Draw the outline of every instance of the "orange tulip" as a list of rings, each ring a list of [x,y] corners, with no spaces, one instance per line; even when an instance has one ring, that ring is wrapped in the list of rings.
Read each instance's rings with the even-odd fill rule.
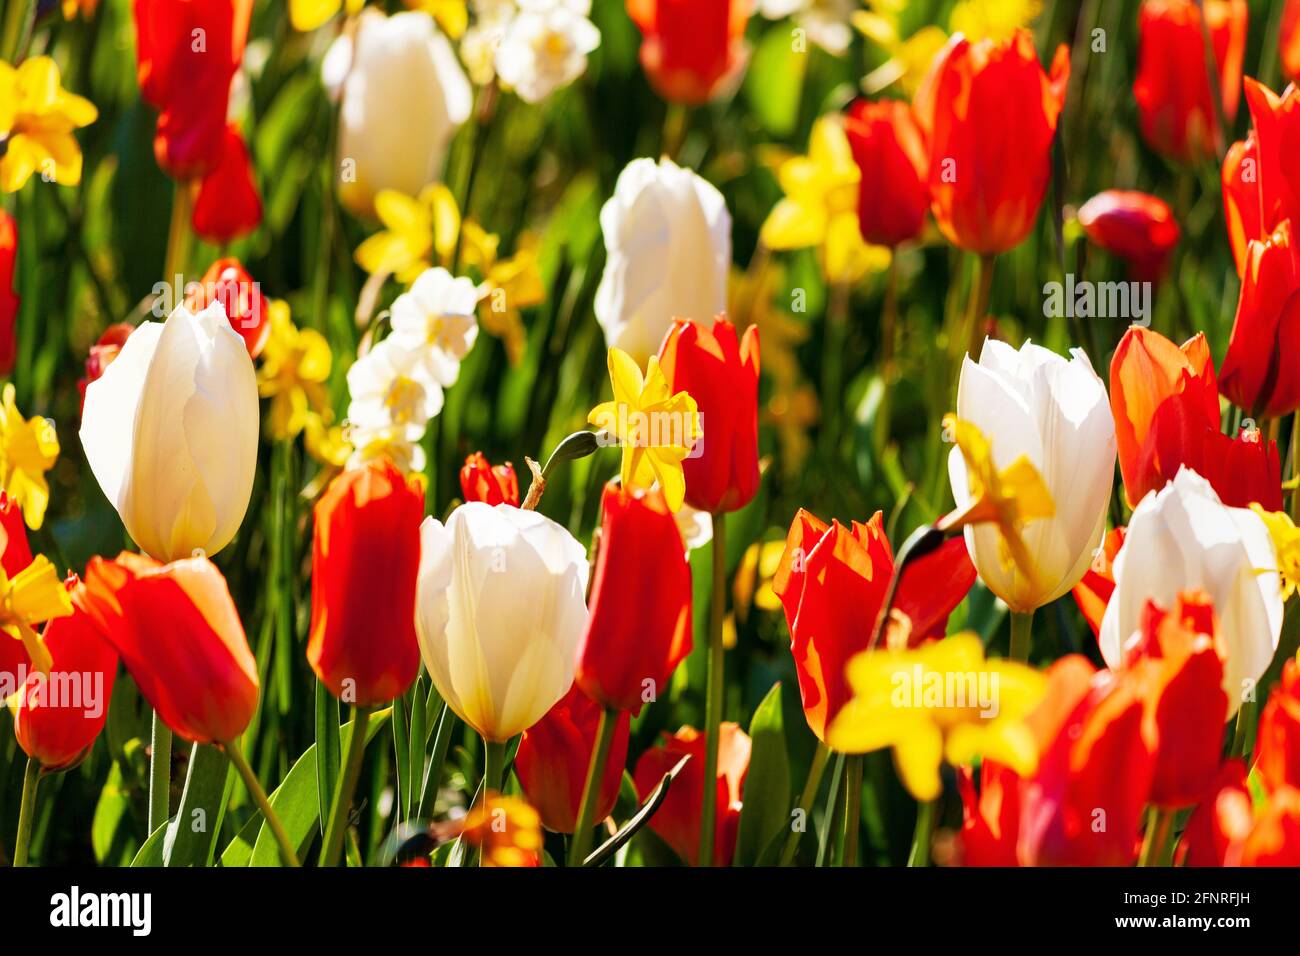
[[[464,501],[480,501],[491,505],[506,504],[518,506],[520,501],[518,480],[512,464],[508,462],[494,467],[481,452],[476,452],[466,458],[459,476]]]
[[[639,60],[657,93],[665,99],[690,105],[700,105],[728,91],[738,79],[747,59],[744,33],[750,10],[750,0],[627,0],[627,12],[643,34]]]
[[[983,40],[973,43],[958,33],[937,56],[915,99],[916,116],[928,141],[929,187],[934,215],[943,234],[957,246],[985,255],[997,254],[1018,245],[1034,226],[1051,174],[1051,146],[1064,101],[1069,72],[1068,48],[1059,46],[1048,74],[1039,64],[1030,31],[1022,29],[1005,41]]]
[[[19,745],[28,756],[36,759],[46,771],[64,770],[78,763],[86,755],[105,724],[117,670],[118,654],[102,635],[84,606],[84,587],[73,576],[67,583],[74,605],[74,615],[50,621],[42,636],[52,660],[51,676],[32,672],[18,695],[14,709],[14,730]]]
[[[1272,691],[1260,717],[1256,743],[1256,770],[1264,786],[1271,791],[1287,786],[1300,788],[1300,661],[1292,659],[1285,662],[1280,682]]]
[[[1172,160],[1189,163],[1215,156],[1220,135],[1214,97],[1219,96],[1227,123],[1234,122],[1240,97],[1248,15],[1247,0],[1204,0],[1205,15],[1220,84],[1218,91],[1211,91],[1201,18],[1196,0],[1144,0],[1139,11],[1139,43],[1137,75],[1134,84],[1142,135],[1151,147]]]
[[[574,833],[592,752],[595,747],[602,708],[584,693],[575,683],[568,693],[537,723],[523,733],[515,760],[514,770],[530,803],[538,810],[545,829],[560,833]],[[629,738],[630,714],[625,711],[618,714],[611,747],[606,763],[594,819],[600,821],[608,817],[615,805],[626,762]]]
[[[407,691],[419,670],[419,652],[415,627],[415,609],[424,495],[418,478],[406,476],[386,457],[340,474],[331,483],[316,505],[312,569],[312,619],[307,658],[318,678],[337,698],[364,708],[385,703]]]
[[[239,616],[223,576],[213,563],[204,557],[179,560],[165,565],[142,555],[124,552],[115,559],[91,558],[86,575],[85,606],[108,641],[114,646],[142,693],[163,721],[179,736],[193,743],[231,742],[245,730],[256,709],[259,685],[256,662],[248,646]]]
[[[686,391],[697,403],[704,435],[682,464],[686,486],[685,500],[691,507],[712,513],[734,511],[749,503],[759,485],[757,408],[759,371],[759,341],[757,325],[749,327],[739,341],[733,323],[720,315],[710,328],[698,321],[676,318],[660,349],[659,360],[671,394]]]
[[[0,375],[7,376],[12,369],[16,352],[15,331],[20,302],[14,284],[17,254],[17,223],[6,211],[0,209]]]
[[[1137,191],[1107,190],[1091,198],[1078,210],[1077,219],[1091,242],[1127,262],[1134,281],[1156,281],[1163,275],[1171,255],[1180,238],[1180,229],[1169,206],[1157,197]]]
[[[1225,859],[1226,866],[1300,867],[1300,789],[1287,786],[1272,794],[1257,817],[1251,830],[1241,841],[1239,847],[1231,848]]]
[[[611,481],[603,490],[600,541],[590,595],[590,617],[578,649],[576,681],[585,693],[602,706],[639,714],[644,705],[666,690],[673,672],[692,647],[691,615],[692,589],[690,569],[678,525],[659,491],[628,490]]]
[[[1239,276],[1245,276],[1248,261],[1249,243],[1253,240],[1265,241],[1286,220],[1300,218],[1300,172],[1290,160],[1300,146],[1300,92],[1291,87],[1280,97],[1252,78],[1245,78],[1245,92],[1252,119],[1252,127],[1245,140],[1233,144],[1225,159],[1221,175],[1228,232]]]
[[[1018,775],[1008,768],[991,760],[983,760],[980,767],[980,785],[977,793],[974,781],[974,771],[969,767],[958,768],[958,787],[963,803],[963,820],[961,835],[963,851],[962,862],[969,866],[1019,866],[1016,844],[1020,825],[1020,794],[1022,783]]]
[[[260,355],[270,334],[270,307],[258,284],[235,257],[219,258],[210,266],[198,285],[187,297],[186,307],[195,314],[214,302],[221,302],[232,328],[243,337],[250,356],[255,359]]]
[[[859,101],[850,108],[845,123],[845,131],[860,173],[858,214],[861,234],[867,243],[892,247],[921,235],[930,203],[928,184],[928,157],[924,138],[910,104],[897,100]]]
[[[802,508],[794,518],[772,587],[785,609],[805,716],[816,737],[825,741],[826,728],[853,694],[845,674],[849,659],[867,648],[894,572],[894,558],[878,511],[865,525],[854,521],[849,528],[834,522],[829,526]],[[943,637],[948,616],[973,585],[976,575],[963,540],[956,537],[908,567],[899,584],[892,617],[894,624],[885,640],[915,646],[926,639]]]
[[[1283,71],[1291,81],[1300,80],[1300,0],[1286,0],[1281,25],[1279,41]]]
[[[667,773],[684,757],[690,758],[672,784],[663,803],[650,820],[649,828],[667,843],[681,858],[692,866],[699,865],[700,823],[704,782],[705,735],[693,728],[684,727],[675,734],[664,734],[664,744],[646,750],[639,759],[633,776],[639,796],[644,801]],[[719,725],[715,842],[713,866],[729,866],[734,853],[741,808],[741,800],[752,747],[751,739],[735,723],[723,722]]]
[[[233,124],[225,130],[216,166],[202,177],[192,215],[192,225],[196,234],[213,244],[224,244],[254,231],[262,221],[262,206],[250,157],[242,136]]]
[[[1072,592],[1081,612],[1095,635],[1099,635],[1104,612],[1115,587],[1113,568],[1114,560],[1124,540],[1125,528],[1119,527],[1108,531],[1103,540],[1102,553],[1095,556],[1089,569]]]

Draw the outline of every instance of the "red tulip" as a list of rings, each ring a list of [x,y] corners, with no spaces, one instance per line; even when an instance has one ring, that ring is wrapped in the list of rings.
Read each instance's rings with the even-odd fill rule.
[[[234,125],[226,129],[217,165],[202,178],[193,210],[192,225],[197,235],[215,244],[223,244],[253,231],[262,221],[262,206],[249,155],[242,136]]]
[[[1279,40],[1280,52],[1283,70],[1286,76],[1293,81],[1300,80],[1300,0],[1286,0],[1281,25]]]
[[[112,361],[116,359],[127,339],[134,329],[129,323],[122,322],[113,324],[107,327],[95,344],[90,347],[85,363],[85,374],[77,383],[83,409],[86,390],[91,383],[97,380]]]
[[[964,864],[970,866],[1015,866],[1019,864],[1016,845],[1020,826],[1020,799],[1021,781],[1015,771],[988,759],[981,762],[979,791],[977,795],[974,783],[974,774],[971,768],[963,767],[958,769],[958,787],[963,803],[963,823],[961,833]]]
[[[230,88],[243,56],[253,0],[134,0],[137,46],[138,76],[143,98],[160,111],[154,145],[156,159],[167,174],[176,180],[203,176],[217,167],[224,153]]]
[[[1134,281],[1156,281],[1162,276],[1180,236],[1180,229],[1169,206],[1154,195],[1135,191],[1107,190],[1091,198],[1077,212],[1078,221],[1091,241],[1126,262]]]
[[[1059,46],[1048,75],[1039,64],[1030,31],[1022,29],[1003,42],[986,39],[974,43],[957,33],[935,60],[915,99],[916,116],[928,140],[929,187],[934,215],[941,231],[954,245],[985,255],[997,254],[1018,245],[1034,226],[1051,174],[1051,147],[1065,95],[1069,72],[1068,48]]]
[[[1255,133],[1252,129],[1245,140],[1233,143],[1227,151],[1221,173],[1221,179],[1228,233],[1239,276],[1244,274],[1249,240],[1260,238],[1265,234],[1262,217],[1259,181],[1259,147]]]
[[[1199,460],[1192,463],[1196,449],[1189,449],[1189,465],[1199,472],[1212,486],[1224,504],[1235,507],[1246,507],[1257,502],[1268,511],[1280,511],[1283,506],[1280,459],[1276,441],[1263,441],[1257,429],[1241,432],[1235,439],[1216,431],[1204,431]]]
[[[759,484],[757,407],[759,370],[759,342],[757,326],[750,326],[738,343],[735,327],[724,317],[716,318],[711,329],[702,323],[681,318],[675,320],[660,349],[660,365],[673,393],[687,391],[697,402],[704,436],[683,463],[687,503],[694,508],[712,513],[734,511],[746,505],[755,495]]]
[[[26,527],[21,509],[5,492],[0,492],[0,550],[0,564],[6,576],[12,578],[32,563],[33,556],[28,543]],[[0,631],[0,674],[15,675],[14,684],[21,669],[30,666],[30,659],[20,638]]]
[[[590,599],[590,617],[579,647],[576,681],[585,693],[602,706],[639,714],[643,705],[665,691],[673,671],[692,648],[691,614],[692,592],[690,569],[678,527],[660,492],[629,491],[612,482],[605,486],[602,502],[603,519]]]
[[[518,506],[520,501],[518,480],[512,464],[508,462],[494,467],[481,452],[476,452],[466,458],[460,473],[460,484],[465,502],[478,501],[492,505],[505,504]]]
[[[1222,866],[1233,845],[1248,834],[1253,824],[1250,793],[1246,785],[1247,770],[1243,761],[1234,758],[1224,762],[1188,820],[1177,849],[1176,859],[1182,866]]]
[[[316,505],[312,569],[312,619],[307,657],[318,678],[337,698],[362,707],[385,703],[407,691],[419,670],[419,653],[415,627],[415,608],[424,494],[418,478],[408,478],[385,457],[339,475],[331,483]]]
[[[793,521],[772,587],[785,608],[805,716],[812,731],[824,741],[826,728],[853,695],[845,674],[849,659],[867,648],[894,571],[894,558],[878,511],[865,525],[854,521],[849,528],[834,522],[829,526],[802,508]],[[909,566],[900,581],[894,604],[893,623],[885,642],[902,641],[913,647],[925,639],[943,637],[948,616],[973,585],[976,575],[963,540],[954,539]]]
[[[1213,157],[1220,132],[1213,97],[1220,97],[1225,118],[1230,125],[1234,121],[1240,97],[1248,15],[1246,0],[1204,0],[1206,20],[1220,84],[1219,90],[1211,91],[1202,23],[1196,0],[1144,0],[1139,11],[1139,44],[1137,76],[1134,85],[1142,134],[1151,147],[1172,160],[1189,163]]]
[[[910,104],[896,100],[866,101],[858,100],[850,109],[844,126],[860,174],[858,211],[860,231],[866,243],[893,247],[918,237],[922,232],[930,202],[928,186],[927,151],[924,138]]]
[[[220,258],[211,265],[196,288],[192,289],[186,299],[186,307],[195,314],[214,302],[220,302],[233,329],[243,337],[250,356],[255,359],[260,355],[270,334],[269,304],[260,291],[260,286],[236,258]]]
[[[1272,691],[1260,717],[1256,743],[1256,770],[1264,787],[1272,791],[1287,785],[1300,788],[1300,661],[1292,659],[1285,662],[1280,682]]]
[[[14,283],[17,254],[17,224],[9,214],[0,208],[0,376],[7,376],[12,370],[16,352],[15,331],[20,302]]]
[[[184,559],[164,565],[145,556],[124,552],[112,561],[93,557],[87,568],[84,604],[107,640],[116,649],[143,694],[161,718],[178,736],[195,743],[230,742],[244,732],[256,709],[259,685],[256,662],[249,648],[239,616],[222,574],[206,557]]]
[[[665,775],[685,757],[690,758],[674,780],[662,805],[649,821],[649,828],[661,838],[689,865],[699,865],[700,827],[704,780],[705,735],[689,726],[672,735],[665,733],[663,745],[646,750],[639,759],[634,774],[634,780],[640,799],[645,800]],[[719,726],[715,841],[713,866],[729,866],[734,854],[743,792],[752,746],[750,738],[734,723],[724,721]]]
[[[19,693],[14,711],[14,730],[19,745],[28,756],[36,759],[47,772],[67,769],[80,761],[87,753],[105,724],[116,675],[118,656],[84,608],[84,587],[73,576],[67,583],[73,598],[74,612],[72,616],[55,619],[46,626],[42,638],[52,658],[51,675],[32,673]]]
[[[1102,553],[1094,556],[1092,564],[1072,592],[1081,612],[1095,635],[1099,635],[1101,623],[1107,605],[1115,587],[1113,568],[1114,560],[1124,542],[1125,528],[1119,527],[1108,531],[1103,541]]]
[[[1300,374],[1288,358],[1300,351],[1300,276],[1300,250],[1293,241],[1290,220],[1283,222],[1266,241],[1251,240],[1248,247],[1247,266],[1241,289],[1231,337],[1221,370],[1220,389],[1229,400],[1252,415],[1266,417],[1286,415],[1300,407]]]
[[[665,99],[690,105],[700,105],[728,91],[739,77],[747,58],[744,33],[750,10],[750,0],[627,0],[628,13],[643,35],[639,59],[657,93]]]
[[[554,832],[574,833],[589,765],[596,742],[602,708],[576,685],[537,723],[523,733],[513,767],[529,802],[539,811],[543,826]],[[624,711],[616,715],[617,722],[603,777],[594,819],[600,821],[608,817],[616,802],[626,762],[629,738],[630,714]]]
[[[1280,97],[1252,78],[1246,78],[1245,91],[1253,125],[1245,140],[1232,144],[1221,171],[1228,232],[1239,275],[1244,276],[1248,262],[1249,243],[1253,240],[1265,241],[1284,221],[1300,217],[1300,170],[1291,159],[1300,148],[1300,92],[1292,86]]]

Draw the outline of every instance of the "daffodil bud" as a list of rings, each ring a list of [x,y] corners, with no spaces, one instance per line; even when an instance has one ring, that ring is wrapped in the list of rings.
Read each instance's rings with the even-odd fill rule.
[[[243,339],[231,327],[219,302],[195,314],[179,305],[164,323],[145,322],[132,333],[115,361],[87,388],[80,435],[89,465],[109,501],[113,503],[131,537],[144,552],[165,563],[199,554],[212,556],[232,540],[244,518],[253,485],[259,430],[259,403],[254,369]]]

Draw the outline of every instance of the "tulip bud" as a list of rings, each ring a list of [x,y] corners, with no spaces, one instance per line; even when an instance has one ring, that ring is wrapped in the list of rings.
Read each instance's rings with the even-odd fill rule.
[[[338,475],[316,504],[312,570],[312,622],[307,657],[318,678],[336,696],[348,703],[369,707],[388,702],[406,691],[419,671],[419,653],[415,630],[416,581],[420,562],[420,527],[425,495],[418,478],[406,478],[390,460],[380,459]]]
[[[523,733],[514,764],[514,770],[530,803],[539,811],[543,827],[554,832],[571,834],[575,830],[592,753],[596,745],[602,709],[575,684],[537,723]],[[617,721],[593,819],[600,821],[609,816],[616,802],[626,762],[629,737],[630,715],[625,711],[614,717]]]
[[[138,327],[100,378],[88,386],[80,433],[87,460],[106,497],[114,504],[129,534],[142,550],[160,560],[170,561],[196,554],[215,555],[233,539],[246,513],[256,466],[260,411],[254,369],[243,339],[230,326],[222,306],[216,302],[196,315],[181,305],[163,323],[147,322]]]
[[[518,506],[520,500],[517,476],[511,463],[493,466],[481,452],[476,452],[466,458],[465,463],[460,472],[460,483],[464,501],[479,501],[491,505],[504,504]]]
[[[676,316],[709,317],[725,311],[731,255],[731,219],[722,196],[709,182],[668,160],[637,159],[627,165],[619,176],[613,196],[601,207],[600,222],[606,245],[606,262],[593,307],[609,347],[624,350],[641,366],[657,351]]]
[[[639,57],[653,88],[665,99],[690,105],[700,105],[733,88],[744,68],[748,53],[743,38],[750,11],[750,0],[627,0],[627,12],[644,35]]]
[[[659,491],[628,490],[612,482],[606,485],[602,499],[602,523],[587,628],[578,647],[577,682],[582,689],[602,706],[639,713],[644,705],[666,691],[673,672],[692,647],[691,613],[692,591],[690,569],[676,521]]]
[[[191,291],[186,300],[186,307],[195,314],[214,302],[221,303],[231,325],[243,338],[251,358],[256,359],[264,348],[271,331],[270,306],[260,289],[260,285],[245,269],[238,259],[229,257],[216,260],[208,269],[195,290]]]
[[[967,356],[963,362],[957,398],[957,418],[974,424],[991,441],[994,464],[1003,469],[1024,455],[1044,480],[1055,506],[1052,516],[1027,522],[1022,531],[1024,544],[1035,565],[1033,581],[1006,559],[997,526],[967,525],[965,536],[971,558],[983,582],[1013,610],[1027,613],[1069,592],[1087,570],[1104,532],[1115,462],[1115,429],[1104,386],[1083,350],[1074,349],[1070,360],[1028,342],[1018,351],[1003,342],[987,340],[977,365]],[[952,449],[948,468],[955,500],[960,510],[972,500],[967,467],[958,448]]]
[[[64,770],[78,763],[87,753],[105,724],[117,670],[118,656],[84,608],[84,587],[73,577],[67,583],[73,597],[73,616],[53,619],[45,628],[42,639],[51,656],[51,674],[31,673],[18,695],[14,711],[14,730],[19,745],[28,756],[37,759],[46,771]]]
[[[256,710],[259,685],[257,667],[224,577],[209,560],[200,556],[163,565],[144,556],[123,552],[112,562],[95,556],[87,566],[85,605],[106,639],[114,646],[140,690],[164,723],[183,739],[196,743],[227,743],[242,735]]]
[[[1069,78],[1069,50],[1064,44],[1058,48],[1049,75],[1040,67],[1030,31],[1021,28],[1006,41],[983,40],[973,43],[958,33],[936,58],[915,99],[916,115],[929,144],[929,186],[934,215],[941,231],[955,245],[987,256],[1018,246],[1033,227],[1052,172],[1051,149]]]
[[[249,153],[238,128],[232,125],[225,132],[217,165],[201,179],[192,214],[192,226],[197,235],[211,243],[221,245],[252,232],[262,221],[262,206]]]
[[[422,524],[416,624],[421,654],[432,681],[450,708],[488,741],[503,742],[534,725],[565,694],[573,682],[576,650],[588,617],[585,600],[588,566],[583,548],[566,529],[538,513],[508,506],[469,502],[455,509],[445,525],[430,516]]]
[[[751,501],[759,485],[758,448],[758,427],[759,339],[757,326],[749,327],[738,345],[735,327],[722,315],[714,321],[711,329],[701,322],[680,318],[675,320],[660,349],[660,364],[672,394],[685,391],[696,400],[702,423],[707,422],[707,432],[682,464],[687,489],[685,499],[691,507],[711,513],[736,511]]]
[[[0,209],[0,375],[7,376],[12,370],[16,352],[15,331],[20,302],[14,284],[17,254],[17,226],[15,220],[6,212]]]
[[[1256,740],[1257,770],[1265,787],[1270,790],[1277,790],[1284,786],[1300,787],[1300,660],[1292,659],[1285,662],[1279,684],[1274,688],[1261,714]]]
[[[1137,191],[1108,190],[1094,196],[1080,207],[1077,214],[1078,221],[1091,241],[1103,249],[1124,260],[1134,281],[1156,281],[1162,277],[1170,256],[1180,237],[1180,229],[1169,206],[1157,197]]]
[[[859,226],[864,242],[893,247],[920,236],[930,204],[928,185],[928,156],[924,137],[909,104],[895,100],[859,101],[851,108],[846,119],[845,130],[861,175],[859,182]]]
[[[693,728],[684,727],[675,734],[664,734],[664,744],[644,751],[637,763],[634,779],[640,799],[645,800],[665,775],[685,757],[690,757],[673,782],[663,803],[650,820],[649,828],[662,839],[686,862],[693,866],[699,865],[700,828],[704,781],[705,735]],[[742,795],[752,748],[751,739],[735,723],[723,721],[719,726],[717,777],[714,784],[717,788],[714,866],[728,866],[733,858],[738,831]]]

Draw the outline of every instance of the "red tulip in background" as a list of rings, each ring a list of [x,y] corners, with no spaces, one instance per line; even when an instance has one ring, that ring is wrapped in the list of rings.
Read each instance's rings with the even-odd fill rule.
[[[734,511],[749,503],[759,485],[757,407],[759,371],[759,342],[757,326],[750,326],[738,342],[735,327],[724,317],[716,318],[711,329],[703,323],[681,318],[675,320],[661,347],[658,359],[672,393],[686,391],[697,401],[704,438],[683,462],[686,504],[709,513]]]
[[[1157,197],[1143,192],[1118,190],[1107,190],[1091,198],[1078,210],[1077,218],[1089,240],[1101,248],[1126,261],[1133,281],[1157,281],[1164,273],[1172,253],[1180,238],[1180,229],[1169,206]]]
[[[133,331],[133,327],[127,322],[113,324],[107,327],[95,344],[90,347],[85,362],[85,376],[78,380],[77,385],[83,408],[87,387],[101,376],[110,363],[117,357],[129,336]]]
[[[853,104],[846,117],[845,130],[860,174],[859,189],[859,225],[864,242],[892,247],[919,237],[930,205],[926,143],[910,104],[899,100],[859,101]]]
[[[243,57],[253,0],[134,0],[134,17],[136,25],[138,77],[143,98],[160,111],[154,145],[156,158],[165,172],[174,179],[189,179],[206,175],[219,165],[226,147],[228,102],[232,83]]]
[[[1196,0],[1144,0],[1139,11],[1139,45],[1137,75],[1133,85],[1143,137],[1153,149],[1174,161],[1189,163],[1215,156],[1220,134],[1214,96],[1220,97],[1225,120],[1231,125],[1235,118],[1240,98],[1248,16],[1247,0],[1204,0],[1206,21],[1219,77],[1219,90],[1211,91],[1203,28]]]
[[[233,329],[243,337],[250,356],[255,359],[259,356],[270,334],[269,304],[260,291],[260,286],[236,258],[220,258],[211,265],[196,287],[192,288],[186,299],[186,307],[195,314],[214,302],[220,302]]]
[[[641,64],[657,93],[665,99],[689,105],[699,105],[730,90],[744,68],[748,56],[743,34],[751,11],[751,0],[627,0],[627,12],[643,34],[640,52]]]
[[[529,801],[540,813],[543,826],[554,832],[571,833],[575,830],[592,753],[596,743],[602,708],[575,684],[568,693],[537,723],[523,733],[513,767]],[[629,738],[630,716],[625,710],[618,715],[594,816],[596,821],[605,820],[614,808],[626,763]]]
[[[0,492],[0,536],[4,537],[0,545],[0,564],[6,576],[12,578],[32,563],[33,557],[28,541],[26,527],[21,509],[5,492]],[[30,666],[30,659],[21,639],[0,631],[0,674],[17,675],[21,667]]]
[[[492,505],[507,504],[518,507],[520,501],[518,480],[512,464],[508,462],[494,467],[480,451],[467,456],[459,475],[464,502],[479,501]]]
[[[415,602],[420,553],[419,527],[423,516],[424,493],[417,478],[405,476],[389,459],[378,459],[361,468],[345,471],[333,480],[316,505],[312,569],[312,618],[307,657],[315,674],[337,698],[360,707],[386,703],[406,691],[419,670],[419,653],[415,627]]]
[[[1284,221],[1300,219],[1300,171],[1293,159],[1300,147],[1300,92],[1291,87],[1280,97],[1252,78],[1245,78],[1245,93],[1252,120],[1252,127],[1245,140],[1234,143],[1227,153],[1221,174],[1228,233],[1239,275],[1245,276],[1248,259],[1249,243],[1253,240],[1266,241]]]
[[[226,129],[218,163],[200,182],[192,214],[192,226],[196,234],[213,244],[222,244],[254,231],[262,220],[262,206],[250,157],[242,136],[234,125]]]
[[[15,331],[20,302],[14,283],[17,254],[17,224],[9,214],[0,208],[0,377],[11,373],[16,353]]]
[[[13,713],[15,736],[26,755],[35,758],[47,772],[67,769],[83,759],[104,726],[116,676],[118,656],[84,607],[84,587],[73,577],[68,582],[74,608],[74,615],[50,621],[41,636],[52,658],[51,677],[36,672],[30,675],[17,697]]]
[[[600,540],[589,601],[590,617],[578,650],[576,682],[587,695],[602,706],[639,714],[644,704],[666,690],[673,671],[692,648],[691,614],[692,588],[690,569],[676,521],[659,491],[626,490],[612,481],[603,490]]]
[[[1263,442],[1257,433],[1244,433],[1234,439],[1220,432],[1219,391],[1206,339],[1200,333],[1179,347],[1153,330],[1135,326],[1127,331],[1114,352],[1110,373],[1110,390],[1120,466],[1128,502],[1132,508],[1151,491],[1159,491],[1184,465],[1205,476],[1225,503],[1242,508],[1256,501],[1269,510],[1279,510],[1282,506],[1280,462],[1275,442]]]
[[[1288,78],[1294,81],[1300,79],[1300,0],[1286,0],[1280,28],[1279,45],[1283,71]]]
[[[639,798],[644,801],[667,773],[684,757],[690,758],[674,781],[662,805],[649,821],[649,828],[662,839],[685,861],[693,866],[698,865],[705,751],[705,735],[693,728],[684,727],[675,734],[665,734],[663,743],[644,752],[638,761],[633,775]],[[724,721],[719,726],[719,744],[716,785],[717,789],[714,866],[729,866],[735,850],[743,791],[752,747],[751,739],[734,723]]]
[[[1126,528],[1120,527],[1109,530],[1103,540],[1102,553],[1094,556],[1094,560],[1072,592],[1081,612],[1095,635],[1099,635],[1104,612],[1115,587],[1113,568],[1114,560],[1123,544]]]
[[[106,639],[116,649],[140,690],[165,724],[181,737],[195,743],[231,742],[244,731],[256,710],[259,684],[257,667],[224,577],[206,557],[184,559],[165,565],[141,555],[123,552],[113,561],[94,556],[87,566],[84,603]]]
[[[792,525],[772,586],[785,610],[806,719],[817,738],[824,740],[826,728],[852,695],[845,672],[849,659],[867,648],[894,571],[894,558],[878,511],[865,525],[854,521],[849,528],[834,522],[829,526],[801,508]],[[963,539],[954,539],[909,566],[902,577],[894,603],[894,620],[900,625],[891,629],[886,641],[905,640],[909,647],[944,635],[947,618],[973,585],[976,575]]]
[[[1285,662],[1280,683],[1273,689],[1260,717],[1256,741],[1256,770],[1265,788],[1273,792],[1287,786],[1300,788],[1300,660],[1292,659]]]
[[[1068,48],[1062,44],[1057,50],[1048,74],[1040,67],[1031,32],[1021,29],[1006,41],[981,40],[974,43],[957,33],[936,58],[913,103],[919,123],[928,141],[928,172],[932,209],[942,233],[957,246],[984,255],[998,254],[1019,244],[1034,226],[1051,174],[1051,146],[1063,105],[1069,74]]]

